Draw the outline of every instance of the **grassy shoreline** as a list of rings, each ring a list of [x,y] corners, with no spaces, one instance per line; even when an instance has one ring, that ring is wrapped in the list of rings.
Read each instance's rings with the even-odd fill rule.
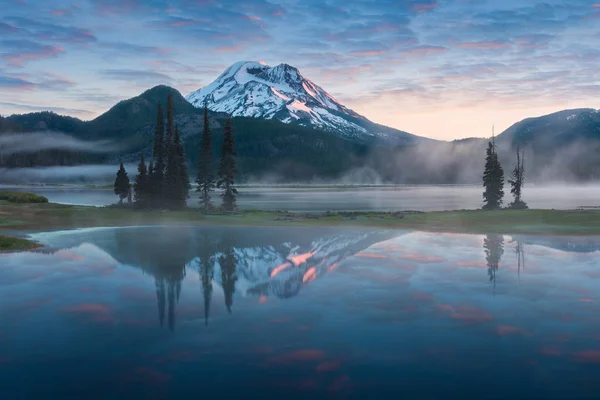
[[[242,211],[234,215],[204,215],[193,209],[183,211],[165,212],[155,211],[151,212],[117,208],[62,205],[53,203],[39,204],[16,204],[0,201],[0,227],[8,236],[0,236],[0,250],[16,250],[29,249],[37,245],[33,242],[11,236],[9,231],[41,231],[92,227],[150,225],[164,224],[209,226],[213,225],[230,226],[321,226],[348,227],[376,227],[394,229],[410,229],[426,231],[481,234],[488,233],[554,235],[600,235],[600,210],[573,210],[569,211],[547,210],[534,210],[516,211],[512,210],[490,211],[471,210],[436,212],[398,212],[394,213],[374,212],[341,212],[314,214],[262,211]]]

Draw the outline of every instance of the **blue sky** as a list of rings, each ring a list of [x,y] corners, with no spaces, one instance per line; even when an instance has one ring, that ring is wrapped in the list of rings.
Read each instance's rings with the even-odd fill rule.
[[[185,94],[210,83],[229,65],[240,60],[264,61],[270,65],[289,63],[345,104],[374,121],[425,136],[447,139],[489,135],[493,123],[500,130],[523,118],[575,107],[600,108],[600,0],[549,0],[542,2],[506,0],[250,0],[244,1],[220,0],[0,0],[0,114],[49,110],[86,119],[94,118],[121,99],[129,98],[156,84],[170,84]]]

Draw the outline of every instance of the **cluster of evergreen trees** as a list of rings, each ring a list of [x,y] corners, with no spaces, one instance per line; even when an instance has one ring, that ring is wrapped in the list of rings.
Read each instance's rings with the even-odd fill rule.
[[[169,94],[167,104],[166,126],[162,106],[158,104],[156,125],[153,146],[153,158],[147,166],[142,153],[133,187],[134,193],[133,200],[137,208],[146,209],[163,209],[176,210],[186,208],[189,196],[190,182],[184,149],[181,140],[179,128],[174,122],[173,97]],[[217,181],[213,172],[212,157],[212,139],[207,107],[204,111],[204,124],[198,156],[197,181],[201,208],[205,213],[214,210],[211,194],[217,187],[222,189],[222,202],[221,209],[225,211],[233,211],[237,208],[236,203],[237,189],[233,186],[236,172],[235,148],[230,117],[227,121],[224,134],[220,166]],[[129,179],[122,163],[113,186],[121,204],[124,198],[131,195]]]
[[[484,202],[483,210],[488,210],[501,209],[504,195],[504,171],[497,155],[494,135],[491,140],[488,144],[486,151],[486,159],[483,177],[483,185],[485,189],[483,194]],[[521,199],[522,188],[524,184],[524,154],[517,148],[517,162],[508,181],[511,186],[511,193],[514,197],[514,201],[509,204],[509,208],[518,209],[526,209],[528,205]]]

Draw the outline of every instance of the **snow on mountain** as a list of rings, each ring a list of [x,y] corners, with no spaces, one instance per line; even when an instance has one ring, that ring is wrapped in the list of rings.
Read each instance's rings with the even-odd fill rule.
[[[287,123],[294,123],[337,133],[345,138],[368,142],[378,139],[397,142],[412,143],[421,138],[401,131],[375,124],[340,103],[323,89],[304,77],[297,68],[284,63],[273,67],[257,62],[240,61],[227,68],[212,84],[193,92],[185,98],[196,107],[207,106],[210,110],[227,113],[235,116],[274,119]]]

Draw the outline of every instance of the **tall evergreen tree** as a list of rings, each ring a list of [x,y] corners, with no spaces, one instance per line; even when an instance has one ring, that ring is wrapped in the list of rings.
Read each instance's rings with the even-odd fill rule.
[[[130,183],[129,178],[122,162],[121,161],[119,169],[116,175],[116,178],[114,184],[114,193],[119,196],[119,203],[122,204],[124,199],[127,197],[130,190]]]
[[[159,102],[157,110],[157,118],[155,130],[153,149],[153,168],[151,169],[152,175],[152,193],[153,201],[156,205],[160,205],[160,201],[162,194],[162,190],[164,178],[165,162],[165,137],[164,139],[165,132],[164,117],[161,103]]]
[[[182,143],[178,126],[176,124],[173,142],[173,150],[177,168],[177,180],[175,200],[178,208],[185,208],[188,197],[189,199],[190,182],[186,158],[184,148]]]
[[[485,188],[483,195],[484,201],[483,209],[488,210],[497,209],[501,208],[503,196],[504,196],[504,173],[496,152],[494,140],[492,135],[492,139],[489,143],[486,152],[486,160],[483,178],[483,185]]]
[[[511,177],[508,181],[511,186],[511,194],[513,194],[514,198],[513,202],[509,206],[510,208],[517,209],[528,209],[527,205],[522,199],[522,188],[524,184],[524,155],[518,147],[517,149],[517,162],[512,172]]]
[[[155,183],[154,174],[154,165],[152,161],[153,160],[151,160],[148,165],[147,170],[147,184],[148,202],[147,207],[150,208],[154,205],[154,199],[156,195]]]
[[[208,115],[208,110],[205,105],[204,114],[204,125],[198,157],[198,164],[196,181],[198,185],[197,190],[199,194],[201,208],[204,212],[208,212],[212,210],[211,193],[214,189],[215,185],[212,167],[212,141]]]
[[[219,175],[220,179],[217,183],[217,187],[223,189],[222,198],[222,208],[226,211],[234,211],[236,208],[236,198],[237,190],[234,186],[234,180],[236,172],[236,164],[234,156],[236,155],[235,147],[232,129],[232,122],[230,117],[225,125],[223,142],[221,152],[221,158],[219,170]]]
[[[168,95],[167,104],[167,113],[166,136],[166,141],[170,143],[172,141],[174,133],[174,116],[173,101],[173,97],[171,93]]]
[[[166,160],[165,178],[164,193],[165,205],[169,208],[177,208],[178,199],[178,183],[179,173],[175,147],[173,142],[174,136],[167,137],[166,146],[166,153],[167,155]]]
[[[141,156],[140,162],[138,165],[138,174],[134,181],[134,198],[136,206],[140,208],[147,208],[151,197],[150,188],[150,181],[148,175],[148,173],[143,154]]]

